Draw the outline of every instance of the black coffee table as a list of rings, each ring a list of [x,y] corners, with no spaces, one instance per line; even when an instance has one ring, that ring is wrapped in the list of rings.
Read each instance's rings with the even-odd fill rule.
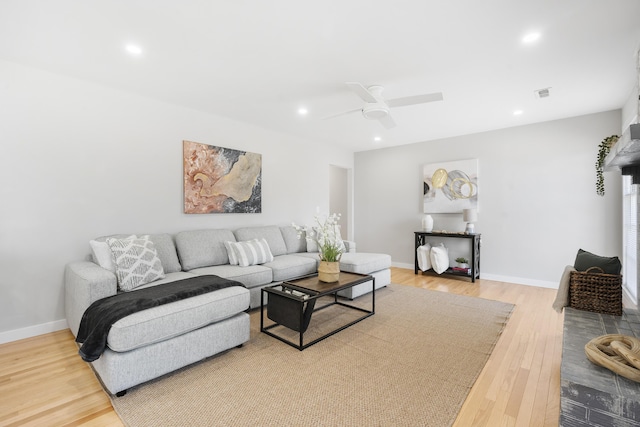
[[[312,275],[289,281],[282,282],[281,284],[262,288],[261,297],[261,322],[260,331],[296,348],[302,350],[328,337],[361,321],[375,313],[375,278],[369,275],[341,272],[337,282],[327,283],[319,281],[317,275]],[[335,305],[337,305],[364,313],[361,317],[347,323],[307,343],[304,343],[304,334],[308,327],[313,313]],[[344,299],[338,297],[337,292],[370,281],[372,286],[371,303],[371,309],[369,310],[346,303]],[[299,343],[294,342],[281,335],[274,333],[273,329],[279,326],[284,326],[299,333]],[[317,308],[315,307],[318,299],[326,296],[332,296],[331,301]],[[266,307],[267,317],[274,323],[265,326],[265,309]],[[265,293],[268,301],[265,306]]]

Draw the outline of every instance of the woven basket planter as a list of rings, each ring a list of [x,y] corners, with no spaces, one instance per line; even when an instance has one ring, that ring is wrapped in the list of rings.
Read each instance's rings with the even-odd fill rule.
[[[592,267],[584,271],[575,271],[571,272],[570,279],[569,293],[570,299],[570,307],[581,310],[613,315],[622,316],[622,275],[606,274],[598,267]]]
[[[318,277],[319,281],[329,283],[335,282],[339,280],[340,267],[340,263],[336,262],[320,261],[318,268]]]

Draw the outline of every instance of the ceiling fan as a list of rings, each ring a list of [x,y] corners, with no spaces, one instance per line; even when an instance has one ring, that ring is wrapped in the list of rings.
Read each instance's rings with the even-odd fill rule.
[[[384,99],[382,95],[384,88],[378,85],[370,86],[366,89],[362,84],[355,82],[347,82],[346,85],[365,102],[364,106],[356,109],[351,110],[327,117],[325,119],[333,118],[359,111],[361,111],[364,117],[371,120],[378,120],[385,128],[389,129],[395,127],[396,123],[390,113],[390,108],[413,105],[444,100],[441,92],[390,99]]]

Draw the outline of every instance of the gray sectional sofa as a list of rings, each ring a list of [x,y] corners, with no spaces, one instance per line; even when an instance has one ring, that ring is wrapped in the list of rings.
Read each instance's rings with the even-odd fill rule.
[[[150,287],[200,275],[215,275],[242,283],[245,287],[231,287],[144,310],[127,316],[113,324],[107,338],[107,348],[99,358],[91,363],[107,390],[115,394],[218,353],[241,345],[248,340],[250,327],[248,309],[259,307],[261,288],[316,272],[319,262],[318,253],[307,252],[306,240],[299,237],[294,227],[263,226],[241,228],[236,230],[216,229],[185,231],[173,235],[165,234],[150,235],[164,272],[165,277],[140,287]],[[65,310],[71,332],[76,336],[84,312],[95,301],[119,293],[116,274],[98,265],[94,256],[87,260],[68,263],[65,269]],[[373,275],[377,288],[389,285],[391,260],[389,254],[355,253],[355,244],[346,241],[347,251],[342,256],[340,266],[342,271]],[[225,242],[243,242],[263,238],[268,244],[274,260],[262,264],[245,266],[231,265]],[[363,283],[341,295],[352,299],[371,291],[371,283]]]

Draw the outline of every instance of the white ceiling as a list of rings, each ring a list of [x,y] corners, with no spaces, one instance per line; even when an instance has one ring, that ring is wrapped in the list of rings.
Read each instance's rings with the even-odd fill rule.
[[[635,54],[640,44],[640,0],[316,0],[178,0],[0,0],[0,59],[17,62],[294,135],[308,141],[335,144],[356,151],[399,145],[616,109],[624,104],[637,80]],[[343,84],[348,81],[384,85],[387,99],[441,91],[445,101],[391,109],[398,126],[389,130],[357,113],[323,121],[323,117],[360,107],[363,102]],[[541,32],[539,42],[525,46],[520,39],[531,30]],[[124,51],[126,43],[138,44],[144,52],[136,58]],[[533,90],[551,87],[551,97],[537,100]],[[296,113],[301,105],[310,111],[305,118]],[[517,108],[524,112],[519,117],[512,114]],[[374,135],[383,139],[374,143]]]

